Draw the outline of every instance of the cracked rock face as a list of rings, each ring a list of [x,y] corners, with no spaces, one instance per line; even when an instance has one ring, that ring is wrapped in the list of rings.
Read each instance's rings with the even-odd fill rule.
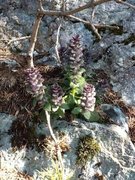
[[[107,51],[104,55],[101,60],[101,64],[102,68],[106,71],[111,80],[111,84],[113,85],[113,90],[119,94],[122,98],[126,105],[135,106],[135,95],[134,91],[135,87],[135,59],[134,61],[135,53],[135,47],[130,44],[126,45],[122,44],[114,44],[109,47]]]
[[[67,137],[67,141],[70,146],[71,150],[63,155],[63,160],[65,168],[75,171],[75,179],[88,180],[94,180],[97,175],[106,179],[113,180],[115,179],[120,180],[130,180],[134,179],[135,175],[135,148],[125,131],[121,127],[114,125],[107,126],[96,123],[91,123],[79,120],[75,120],[72,125],[65,121],[56,121],[54,127],[61,131],[65,133]],[[47,167],[50,162],[47,156],[42,152],[37,152],[34,148],[33,150],[29,149],[22,148],[21,150],[13,151],[10,140],[11,137],[8,135],[8,131],[12,123],[15,119],[15,117],[2,113],[0,115],[0,122],[3,128],[0,128],[1,139],[0,142],[0,151],[2,152],[1,161],[1,166],[3,170],[5,169],[16,170],[20,172],[27,172],[27,174],[33,176],[34,180],[39,179],[37,171]],[[81,166],[76,166],[77,150],[79,139],[87,135],[93,137],[98,143],[100,147],[100,152],[91,160],[87,161],[85,169],[81,168]],[[7,174],[7,177],[10,177],[10,174]],[[7,137],[7,139],[4,138]]]
[[[119,93],[126,104],[135,106],[135,67],[134,66],[127,69],[123,72],[122,73],[118,73],[116,76],[117,80],[117,82],[114,82],[114,90],[118,92]]]
[[[80,171],[76,166],[76,178],[80,177],[80,179],[87,180],[91,179],[91,180],[95,178],[96,174],[99,174],[99,176],[103,176],[106,179],[113,180],[115,179],[120,180],[125,179],[129,180],[134,179],[135,175],[135,148],[128,137],[126,133],[119,127],[114,125],[109,127],[100,124],[94,123],[89,123],[80,121],[74,126],[70,125],[66,122],[62,122],[58,123],[58,125],[59,129],[67,134],[68,134],[70,141],[71,148],[72,148],[70,152],[65,155],[65,165],[71,167],[69,168],[74,169],[76,163],[72,160],[75,159],[75,152],[78,144],[78,140],[80,137],[84,137],[85,135],[89,135],[96,139],[100,146],[101,150],[98,155],[94,157],[92,161],[88,161],[85,168]],[[99,166],[96,164],[100,164]]]

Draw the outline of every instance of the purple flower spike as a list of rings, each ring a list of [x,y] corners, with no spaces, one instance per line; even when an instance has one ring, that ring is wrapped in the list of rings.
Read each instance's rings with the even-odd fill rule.
[[[84,63],[83,59],[83,55],[82,48],[80,43],[80,39],[79,35],[74,36],[70,41],[69,46],[70,55],[69,62],[70,69],[72,73],[73,72],[74,74],[78,74],[77,73],[80,69],[80,68],[83,64]]]
[[[52,101],[54,104],[54,105],[58,106],[62,104],[63,91],[61,87],[56,83],[52,85],[52,90],[51,88],[52,92]]]
[[[83,90],[83,93],[81,99],[81,106],[85,109],[83,110],[92,111],[90,112],[94,111],[96,99],[95,96],[96,95],[95,88],[92,84],[86,84]]]
[[[25,74],[26,78],[25,82],[27,89],[28,92],[34,96],[43,96],[44,92],[44,88],[43,84],[44,78],[43,80],[42,76],[37,68],[29,68],[25,70]]]

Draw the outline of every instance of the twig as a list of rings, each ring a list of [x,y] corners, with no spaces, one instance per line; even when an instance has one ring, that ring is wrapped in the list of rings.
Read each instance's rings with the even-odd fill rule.
[[[94,18],[95,12],[95,7],[92,7],[92,12],[91,17],[91,21],[92,23]],[[93,2],[94,2],[94,0],[90,0]]]
[[[66,11],[62,12],[64,11],[53,11],[49,10],[51,11],[45,10],[42,8],[41,12],[40,10],[41,14],[45,15],[54,16],[63,16],[72,15],[79,12],[84,10],[90,8],[94,7],[103,3],[111,1],[112,0],[97,0],[93,2],[92,1],[87,3],[83,6],[81,6],[72,10]]]
[[[39,11],[38,13],[33,27],[31,38],[30,44],[28,52],[28,66],[30,67],[34,67],[33,58],[33,54],[35,46],[36,40],[37,40],[37,36],[41,20],[43,16]]]
[[[92,30],[100,41],[101,37],[96,28],[90,21],[86,21],[77,17],[76,17],[72,15],[68,15],[68,17],[72,18],[84,23],[85,24],[89,25],[90,26]]]
[[[95,27],[96,28],[98,29],[103,28],[107,28],[117,30],[120,28],[118,26],[114,26],[102,24],[93,24]],[[69,15],[70,16],[66,16],[72,18],[87,25],[91,25],[91,23],[88,21],[82,19],[75,16]]]
[[[114,0],[118,3],[120,3],[129,7],[135,9],[135,6],[127,2],[125,2],[121,0]]]
[[[61,17],[61,21],[57,31],[56,41],[55,50],[57,58],[58,63],[62,63],[61,62],[58,49],[59,48],[59,44],[60,30],[62,25],[63,19],[63,17]],[[63,13],[65,10],[65,0],[61,0],[61,5],[62,3],[61,10]]]
[[[64,180],[64,167],[62,158],[61,149],[59,145],[59,143],[55,136],[53,132],[53,130],[51,126],[50,119],[50,113],[49,115],[48,111],[45,110],[46,117],[49,130],[52,137],[57,147],[57,151],[58,161],[60,162],[60,166],[62,173],[62,180]]]
[[[99,24],[94,24],[94,26],[98,29],[102,28],[106,28],[114,30],[119,30],[120,29],[119,26],[112,26],[114,25],[110,26],[112,25]]]
[[[61,24],[60,24],[57,31],[56,41],[55,50],[57,58],[57,60],[60,64],[61,63],[58,49],[59,47],[59,38],[60,34]]]
[[[2,39],[0,39],[0,41],[3,41],[7,43],[7,45],[8,45],[15,41],[19,41],[27,39],[28,39],[32,36],[26,36],[22,37],[14,38],[10,40]]]
[[[92,10],[91,19],[91,21],[92,23],[95,15],[95,6]]]
[[[66,9],[65,0],[61,0],[62,3],[61,10],[63,13]]]
[[[94,25],[93,25],[90,21],[89,24],[92,30],[100,41],[101,37],[99,33],[98,32],[98,31]]]
[[[26,36],[22,37],[16,38],[9,40],[10,41],[6,44],[9,45],[14,42],[17,41],[19,41],[31,38],[31,36]]]
[[[52,137],[56,144],[58,144],[58,142],[53,132],[50,121],[50,115],[47,110],[46,112],[45,110],[45,113],[46,117],[49,130]]]

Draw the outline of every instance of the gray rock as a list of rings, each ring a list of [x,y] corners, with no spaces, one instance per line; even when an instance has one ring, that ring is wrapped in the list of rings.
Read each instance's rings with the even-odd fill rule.
[[[0,66],[2,66],[13,70],[14,69],[18,67],[20,67],[20,65],[15,61],[17,60],[11,59],[0,59]]]
[[[124,128],[126,132],[129,132],[129,130],[127,122],[127,118],[124,113],[123,113],[119,107],[108,104],[102,104],[101,107],[102,111],[110,118],[111,122],[120,126]]]
[[[11,143],[10,141],[11,137],[8,135],[8,131],[10,128],[12,124],[15,119],[15,117],[11,115],[8,115],[4,113],[0,113],[0,149],[6,149],[11,147]]]
[[[94,18],[96,22],[102,22],[104,24],[118,24],[122,21],[124,20],[122,19],[128,19],[133,11],[134,10],[128,10],[128,7],[126,6],[121,5],[123,4],[118,4],[112,1],[108,3],[104,3],[99,6],[96,7],[96,13]]]
[[[77,124],[72,126],[66,122],[58,122],[57,127],[68,136],[69,142],[71,147],[71,151],[64,155],[64,163],[66,167],[70,167],[70,169],[74,169],[76,172],[76,179],[90,180],[88,179],[94,180],[95,178],[95,174],[104,175],[102,176],[106,179],[113,180],[115,179],[120,180],[124,179],[129,180],[131,180],[135,178],[135,165],[134,167],[135,161],[135,148],[127,134],[121,127],[113,125],[109,126],[107,126],[95,123],[86,123],[88,122],[78,120]],[[96,139],[100,146],[101,150],[99,154],[93,158],[93,160],[87,162],[86,168],[81,171],[75,164],[76,156],[76,152],[78,144],[78,141],[80,137],[84,137],[85,135],[89,135]],[[99,166],[96,164],[100,164]],[[77,177],[79,176],[80,178]]]
[[[83,23],[77,23],[73,24],[68,22],[65,22],[64,26],[64,30],[62,31],[61,32],[60,41],[62,48],[64,45],[64,47],[68,45],[66,44],[70,42],[68,41],[74,36],[77,34],[79,34],[81,39],[82,45],[83,47],[87,46],[89,48],[91,47],[93,43],[93,39],[92,34],[89,30],[86,29]]]
[[[116,74],[115,79],[113,77],[113,89],[120,94],[123,100],[126,104],[131,106],[135,106],[135,90],[134,92],[135,86],[135,67],[133,66],[134,67],[126,68],[124,72],[120,72]]]
[[[69,144],[71,148],[69,152],[65,153],[63,156],[63,160],[65,169],[74,170],[75,179],[90,180],[88,179],[94,180],[95,174],[99,173],[99,174],[104,176],[104,178],[113,180],[117,178],[117,180],[130,180],[134,179],[135,175],[135,148],[127,134],[121,127],[113,125],[107,126],[95,123],[91,123],[80,120],[76,120],[71,124],[65,121],[55,121],[55,128],[66,134],[67,143]],[[45,168],[49,167],[51,164],[49,157],[44,154],[44,152],[38,152],[34,149],[29,149],[23,148],[20,150],[13,151],[11,145],[10,138],[7,133],[12,123],[15,119],[14,117],[1,113],[0,116],[0,122],[2,125],[0,129],[2,133],[0,144],[1,144],[0,149],[2,153],[1,160],[1,165],[2,169],[9,169],[13,170],[16,169],[20,172],[26,172],[34,177],[35,180],[38,179],[40,180],[37,170],[41,171]],[[93,137],[98,143],[100,147],[100,151],[92,160],[88,160],[85,169],[82,168],[76,165],[76,160],[77,156],[76,154],[78,146],[78,142],[80,138],[81,138],[87,135]],[[39,134],[42,131],[40,126]],[[6,139],[8,136],[8,140]]]
[[[11,115],[8,115],[4,113],[0,113],[0,125],[1,123],[0,129],[0,133],[3,133],[8,132],[9,128],[11,127],[11,125],[15,119],[15,117]]]

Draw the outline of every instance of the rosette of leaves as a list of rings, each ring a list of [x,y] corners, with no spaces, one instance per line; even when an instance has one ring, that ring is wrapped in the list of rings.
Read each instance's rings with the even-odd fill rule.
[[[29,68],[25,70],[25,81],[27,92],[31,94],[35,97],[37,97],[41,100],[43,97],[44,91],[44,87],[43,83],[44,79],[43,80],[42,76],[37,68],[33,67],[31,68]]]

